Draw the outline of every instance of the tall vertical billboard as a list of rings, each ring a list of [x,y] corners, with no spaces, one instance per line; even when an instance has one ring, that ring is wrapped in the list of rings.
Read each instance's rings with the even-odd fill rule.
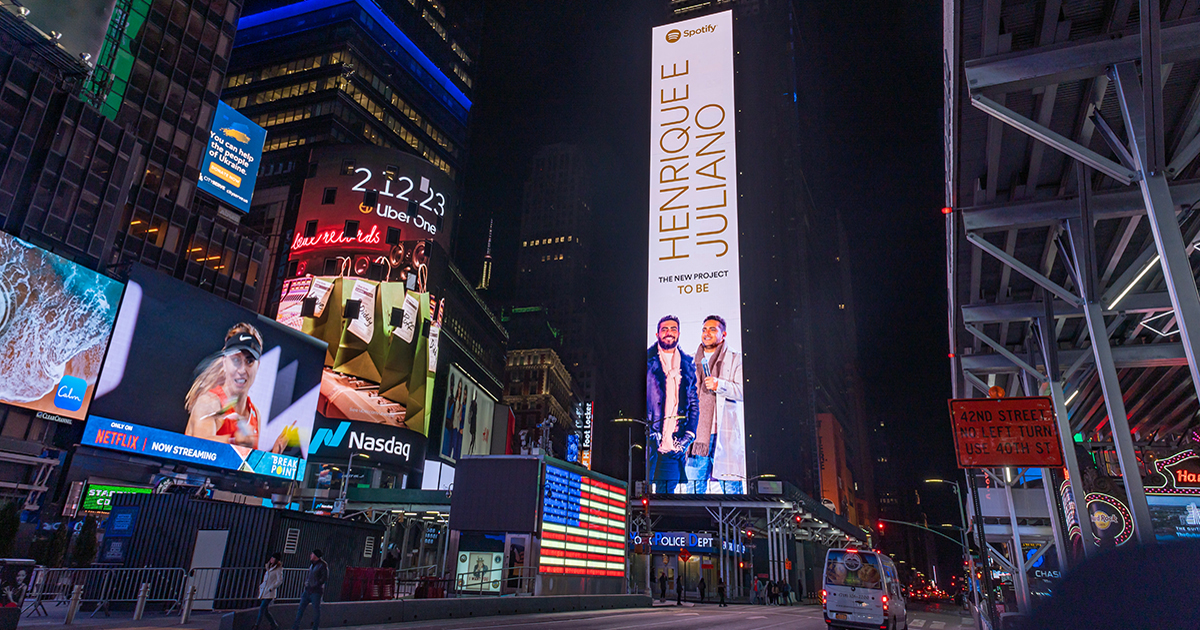
[[[647,419],[651,427],[648,476],[656,493],[743,494],[746,476],[742,381],[742,352],[735,129],[733,23],[731,10],[653,29],[651,102],[647,386]]]

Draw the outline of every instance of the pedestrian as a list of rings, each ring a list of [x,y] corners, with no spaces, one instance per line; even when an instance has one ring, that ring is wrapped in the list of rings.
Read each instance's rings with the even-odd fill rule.
[[[791,593],[790,582],[786,581],[782,581],[782,591],[783,605],[790,605],[791,601]]]
[[[660,591],[660,601],[665,603],[666,599],[668,580],[665,570],[660,573],[659,581]]]
[[[323,560],[323,552],[319,549],[313,549],[310,555],[310,564],[301,596],[297,613],[292,630],[299,630],[299,625],[307,606],[311,603],[314,608],[314,614],[312,630],[319,630],[320,608],[322,597],[329,574],[328,564]]]
[[[756,604],[760,603],[760,595],[759,582],[756,577],[752,579],[752,604]]]
[[[718,607],[726,607],[727,605],[725,601],[726,595],[726,585],[723,579],[724,578],[720,578],[718,583],[717,590],[719,597],[720,602]]]
[[[769,581],[768,586],[768,596],[770,605],[778,605],[779,587],[777,581]]]
[[[684,584],[683,582],[682,573],[677,573],[675,585],[677,597],[677,601],[676,606],[682,606],[682,600]]]
[[[699,597],[700,603],[704,603],[706,596],[706,592],[707,584],[703,576],[699,579],[698,585]]]
[[[267,560],[265,573],[258,589],[259,609],[258,616],[252,630],[258,630],[264,618],[270,625],[271,630],[279,630],[280,626],[270,613],[269,606],[277,596],[277,590],[283,580],[282,557],[279,552],[275,552]]]

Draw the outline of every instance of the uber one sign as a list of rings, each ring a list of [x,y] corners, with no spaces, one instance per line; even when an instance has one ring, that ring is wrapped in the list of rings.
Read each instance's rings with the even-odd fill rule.
[[[376,461],[408,469],[415,453],[422,453],[424,438],[414,431],[373,423],[318,418],[314,424],[314,430],[308,453],[310,457],[336,460],[345,458],[357,453],[369,455]]]

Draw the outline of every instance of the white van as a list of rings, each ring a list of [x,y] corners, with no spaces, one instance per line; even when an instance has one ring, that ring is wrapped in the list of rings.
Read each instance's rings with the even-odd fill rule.
[[[906,606],[895,564],[889,556],[869,550],[849,549],[830,549],[827,553],[821,596],[825,621],[829,628],[848,629],[907,630]]]

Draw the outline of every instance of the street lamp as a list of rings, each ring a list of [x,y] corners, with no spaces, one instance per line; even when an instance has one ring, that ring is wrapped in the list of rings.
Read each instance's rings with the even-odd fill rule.
[[[642,447],[632,442],[632,424],[641,424],[648,429],[649,426],[646,421],[639,419],[622,417],[613,419],[612,422],[627,425],[627,455],[628,459],[627,466],[627,513],[625,521],[625,536],[626,554],[625,569],[626,591],[630,590],[632,581],[631,570],[631,559],[628,550],[631,527],[631,515],[632,511],[629,507],[629,500],[632,495],[633,486],[632,473],[632,461],[634,447]],[[647,589],[652,593],[652,588],[650,582],[649,573],[647,573]],[[649,571],[649,556],[647,556],[647,571]],[[646,455],[648,463],[648,452]]]
[[[974,575],[973,561],[969,549],[967,538],[967,521],[966,521],[964,504],[958,484],[955,482],[937,478],[925,479],[925,483],[934,484],[945,484],[951,487],[956,497],[956,502],[960,512],[960,517],[962,525],[960,532],[961,537],[965,563],[970,573]],[[985,550],[981,550],[981,554],[986,558]]]

